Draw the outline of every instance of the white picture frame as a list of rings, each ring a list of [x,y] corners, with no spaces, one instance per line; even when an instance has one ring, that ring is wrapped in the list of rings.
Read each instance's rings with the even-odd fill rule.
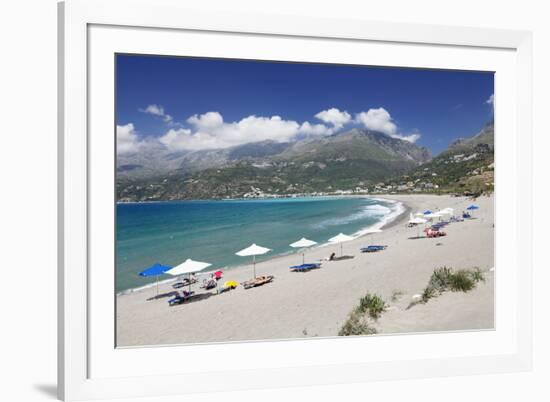
[[[532,357],[531,332],[532,199],[531,158],[532,147],[531,118],[531,57],[532,38],[530,32],[355,20],[326,20],[288,15],[211,14],[199,8],[189,9],[179,0],[69,0],[59,5],[59,341],[58,397],[65,400],[157,396],[184,393],[357,382],[361,381],[520,371],[530,369]],[[261,52],[261,44],[272,43],[272,57],[296,59],[296,55],[277,53],[277,41],[322,43],[333,48],[335,57],[346,57],[343,49],[364,46],[373,47],[373,64],[408,65],[407,56],[412,67],[473,68],[494,68],[498,77],[495,90],[504,95],[494,109],[498,133],[497,222],[504,211],[512,218],[509,230],[522,236],[509,236],[497,225],[496,263],[501,291],[495,310],[509,312],[491,332],[394,336],[306,341],[258,342],[204,346],[172,346],[134,350],[116,349],[112,340],[112,300],[95,297],[110,290],[108,282],[95,282],[91,264],[108,255],[89,246],[98,235],[109,240],[110,219],[94,219],[111,201],[112,185],[103,193],[94,182],[99,176],[112,174],[112,165],[99,166],[97,161],[112,158],[112,152],[97,145],[94,129],[110,122],[97,116],[107,115],[112,101],[104,102],[112,89],[111,85],[97,86],[98,78],[109,80],[108,56],[118,51],[138,51],[174,54],[177,50],[171,37],[190,35],[209,52],[208,41],[201,38],[204,34],[235,45],[226,52],[240,52],[239,57],[269,58],[269,54]],[[248,356],[262,353],[263,359],[245,358],[237,364],[207,368],[197,363],[196,370],[180,372],[168,363],[183,349],[191,361],[206,353],[215,355],[228,350]],[[460,344],[453,353],[428,355],[421,346],[434,342]],[[429,61],[431,52],[446,52],[447,60],[438,64]],[[148,39],[159,35],[164,38],[163,44]],[[306,61],[318,57],[311,53],[303,56]],[[424,60],[412,58],[423,51]],[[369,352],[367,356],[357,353],[358,348]],[[137,361],[153,368],[138,367]],[[393,58],[397,47],[403,51]],[[315,358],[322,350],[324,359]],[[152,364],[166,361],[162,367]]]

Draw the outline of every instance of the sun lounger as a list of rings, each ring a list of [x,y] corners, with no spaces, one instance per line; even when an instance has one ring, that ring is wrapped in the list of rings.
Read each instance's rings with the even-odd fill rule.
[[[274,278],[274,276],[270,275],[266,276],[261,276],[242,283],[240,284],[246,289],[261,286],[272,281]]]
[[[305,263],[303,264],[289,267],[290,270],[294,272],[303,272],[308,271],[314,269],[320,268],[322,264],[318,263]]]
[[[385,245],[369,245],[369,246],[361,248],[361,252],[375,252],[383,250],[384,250],[388,247]]]
[[[173,298],[169,300],[168,301],[169,306],[171,306],[178,305],[183,303],[193,296],[194,292],[192,291],[190,292],[184,291],[183,290],[182,295],[178,294]]]
[[[355,257],[353,256],[348,255],[345,255],[341,256],[335,257],[331,260],[328,260],[334,262],[346,260],[352,259]]]

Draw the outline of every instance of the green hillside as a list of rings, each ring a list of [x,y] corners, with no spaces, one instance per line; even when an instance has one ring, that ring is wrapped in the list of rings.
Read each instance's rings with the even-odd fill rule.
[[[242,158],[234,161],[224,160],[223,165],[212,164],[213,167],[196,171],[174,170],[166,174],[146,178],[121,175],[117,178],[117,199],[126,201],[225,198],[234,198],[258,194],[270,194],[274,195],[308,193],[353,189],[360,187],[365,188],[373,183],[408,171],[429,159],[430,155],[428,150],[402,140],[392,138],[383,134],[356,129],[349,132],[319,139],[304,140],[291,144],[284,144],[278,147],[271,143],[259,143],[252,145],[242,146],[237,150]],[[223,155],[230,154],[235,155],[236,151],[224,151]]]

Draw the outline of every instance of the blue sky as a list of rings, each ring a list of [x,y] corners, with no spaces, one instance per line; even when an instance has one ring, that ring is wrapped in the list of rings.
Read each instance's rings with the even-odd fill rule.
[[[251,138],[285,141],[303,137],[328,135],[355,127],[367,127],[428,147],[436,155],[454,139],[475,134],[493,117],[492,99],[493,89],[493,73],[314,64],[124,55],[117,55],[117,133],[121,150],[137,150],[139,145],[159,141],[166,146],[177,150],[225,147],[251,141]]]

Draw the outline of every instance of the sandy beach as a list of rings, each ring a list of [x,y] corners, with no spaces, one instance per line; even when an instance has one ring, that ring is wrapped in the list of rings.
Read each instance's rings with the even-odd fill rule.
[[[374,325],[379,334],[392,333],[484,329],[494,328],[494,271],[490,270],[494,265],[494,197],[481,197],[474,202],[481,208],[474,212],[475,219],[449,224],[443,230],[449,235],[431,240],[427,238],[411,239],[417,236],[417,229],[407,227],[408,211],[384,228],[383,232],[366,236],[344,243],[344,254],[354,256],[353,259],[331,262],[324,261],[320,269],[304,273],[290,272],[287,267],[301,263],[301,254],[290,254],[258,263],[256,270],[258,275],[275,275],[274,282],[260,287],[246,290],[241,286],[234,290],[218,295],[213,291],[203,291],[196,283],[192,288],[197,294],[193,299],[181,305],[169,307],[166,298],[146,300],[156,295],[155,286],[117,296],[117,346],[132,346],[336,336],[349,314],[367,292],[378,294],[391,306]],[[487,279],[470,292],[447,292],[425,304],[420,304],[407,309],[414,295],[422,293],[434,269],[445,266],[457,269],[479,267]],[[468,198],[431,195],[392,195],[385,198],[402,201],[411,212],[434,210],[452,207],[457,215],[473,202]],[[222,281],[231,280],[242,282],[253,277],[251,264],[225,271]],[[306,255],[306,263],[327,258],[333,251],[340,255],[340,245],[311,248]],[[386,250],[375,253],[360,253],[359,248],[371,244],[381,244],[389,246]],[[160,293],[172,292],[172,282],[160,284]],[[397,300],[391,300],[396,290],[401,294]]]

